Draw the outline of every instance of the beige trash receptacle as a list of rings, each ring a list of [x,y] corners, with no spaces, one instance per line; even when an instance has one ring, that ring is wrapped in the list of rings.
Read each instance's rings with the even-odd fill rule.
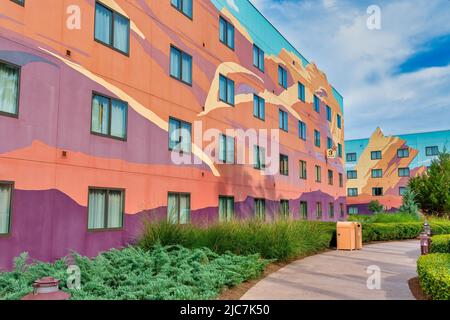
[[[337,238],[337,250],[355,250],[356,248],[356,234],[355,230],[356,226],[353,222],[337,222],[337,230],[336,234]]]
[[[358,249],[358,250],[363,248],[362,231],[362,224],[359,222],[354,222],[355,226],[355,230],[356,238],[355,240],[356,244],[356,249]]]

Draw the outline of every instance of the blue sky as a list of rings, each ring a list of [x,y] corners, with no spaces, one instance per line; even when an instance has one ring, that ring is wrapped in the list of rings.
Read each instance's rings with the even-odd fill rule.
[[[351,139],[367,137],[380,125],[385,134],[397,134],[450,129],[450,0],[255,0],[251,0],[255,5],[286,37],[309,61],[314,61],[327,75],[329,80],[344,97],[345,103],[346,139]],[[381,30],[369,30],[366,25],[368,15],[366,11],[369,5],[378,5],[381,9]]]

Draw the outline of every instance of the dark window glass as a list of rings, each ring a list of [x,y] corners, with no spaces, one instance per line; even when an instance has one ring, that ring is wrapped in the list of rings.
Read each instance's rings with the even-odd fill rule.
[[[192,85],[192,57],[184,52],[172,46],[171,45],[170,60],[170,75],[175,78],[187,84]]]
[[[192,19],[193,9],[193,7],[192,0],[171,0],[171,2],[172,6],[176,8],[179,11],[188,17]]]
[[[129,54],[129,45],[130,23],[129,19],[118,13],[97,2],[96,1],[95,12],[95,39],[100,42],[117,50],[125,54]]]
[[[253,65],[261,71],[264,72],[265,66],[264,67],[265,62],[264,60],[265,56],[264,51],[259,48],[258,46],[254,45],[253,48]]]
[[[235,85],[234,81],[220,74],[219,79],[219,97],[220,101],[224,102],[233,106],[234,106],[235,100]]]
[[[219,20],[219,38],[221,42],[227,46],[232,49],[234,49],[235,42],[234,37],[235,33],[235,29],[233,25],[222,17],[220,17]]]
[[[287,70],[280,66],[278,68],[278,81],[279,85],[283,87],[285,89],[287,89]]]
[[[192,145],[191,132],[191,124],[174,118],[169,118],[169,150],[181,152],[186,153],[190,153]]]
[[[254,109],[253,107],[254,112],[253,113],[255,117],[259,119],[264,121],[265,119],[265,100],[262,98],[256,95],[254,95]]]
[[[288,176],[289,174],[288,156],[286,155],[280,154],[280,174],[283,175]]]

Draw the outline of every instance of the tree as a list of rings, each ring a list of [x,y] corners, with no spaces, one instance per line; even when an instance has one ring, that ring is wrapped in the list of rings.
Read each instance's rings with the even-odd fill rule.
[[[450,216],[450,154],[445,150],[434,160],[433,160],[427,172],[419,176],[411,178],[408,185],[415,194],[417,203],[424,213],[428,215],[443,216]]]
[[[419,208],[417,204],[415,199],[416,197],[415,193],[411,189],[410,187],[407,187],[405,192],[403,196],[402,205],[399,209],[399,212],[402,213],[413,215],[417,217],[419,216]]]
[[[378,213],[380,213],[384,211],[384,208],[382,204],[377,200],[374,200],[370,202],[368,206],[368,210],[375,214]]]

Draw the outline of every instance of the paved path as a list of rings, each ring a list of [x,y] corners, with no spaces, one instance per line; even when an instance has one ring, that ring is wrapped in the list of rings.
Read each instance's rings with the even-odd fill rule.
[[[269,299],[292,300],[353,299],[398,299],[403,300],[414,299],[409,289],[407,281],[411,278],[416,277],[416,261],[420,253],[419,241],[414,240],[373,244],[364,246],[363,250],[355,251],[332,251],[299,260],[270,275],[258,283],[243,296],[242,300],[265,300]],[[371,290],[367,288],[367,279],[371,275],[367,273],[367,268],[373,265],[379,266],[381,270],[381,290]]]

